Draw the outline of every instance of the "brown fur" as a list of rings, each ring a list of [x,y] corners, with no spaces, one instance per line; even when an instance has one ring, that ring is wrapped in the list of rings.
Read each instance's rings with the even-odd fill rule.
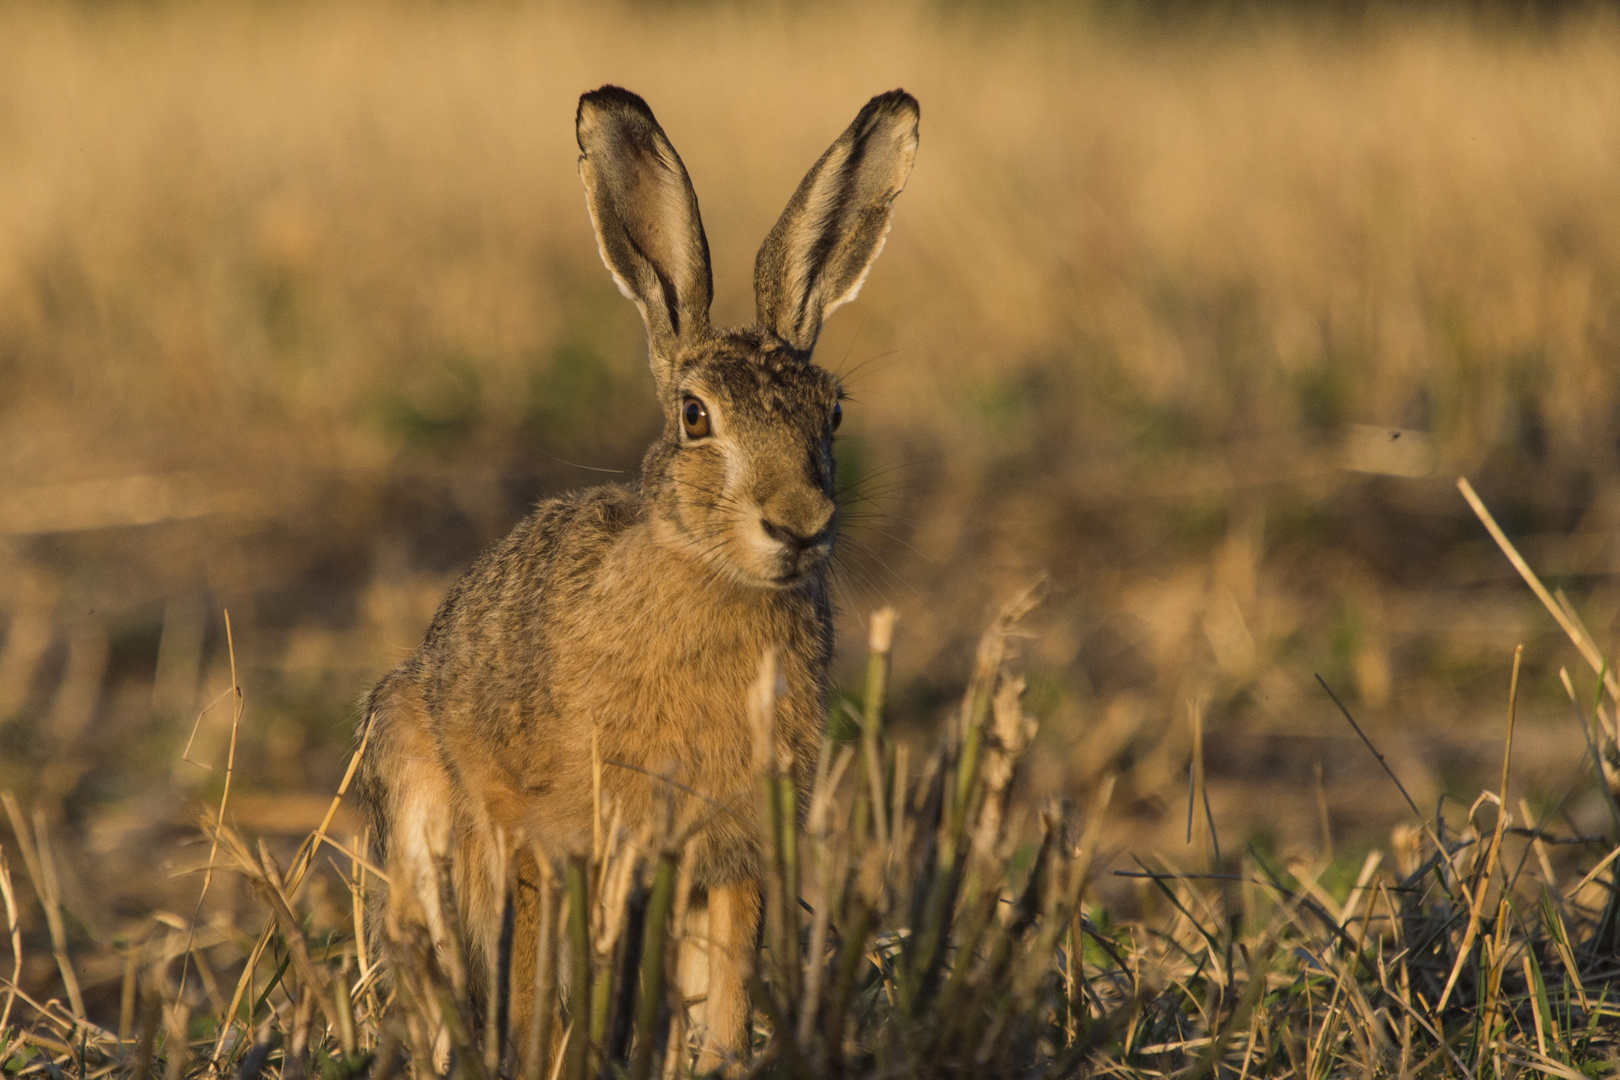
[[[697,202],[678,156],[641,98],[606,86],[580,99],[581,175],[604,261],[645,319],[666,429],[645,457],[640,485],[602,487],[546,501],[474,565],[449,593],[416,654],[378,683],[366,702],[361,794],[393,882],[417,898],[439,948],[447,941],[436,882],[438,860],[448,857],[468,975],[477,980],[497,946],[501,916],[496,837],[529,838],[555,854],[588,848],[593,834],[592,736],[604,763],[602,778],[603,797],[631,828],[654,825],[672,805],[676,830],[697,826],[687,857],[694,884],[708,896],[711,949],[706,1066],[747,1049],[746,973],[759,931],[759,839],[747,822],[756,820],[746,693],[768,648],[779,657],[778,738],[793,754],[800,790],[807,792],[818,752],[832,636],[826,573],[837,525],[831,439],[840,388],[808,358],[825,313],[854,296],[887,231],[890,204],[905,182],[916,147],[916,103],[898,90],[874,99],[806,177],[755,263],[760,325],[717,333],[708,327],[711,276]],[[527,1026],[537,917],[532,890],[518,889],[512,1031]],[[694,396],[705,405],[711,433],[693,440],[683,429],[682,408]],[[735,811],[722,813],[646,773],[669,776]],[[537,867],[519,857],[518,875],[532,881]]]

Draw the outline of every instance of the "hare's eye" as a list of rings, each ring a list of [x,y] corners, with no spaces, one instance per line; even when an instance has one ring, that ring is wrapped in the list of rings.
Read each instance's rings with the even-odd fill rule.
[[[683,427],[688,438],[695,439],[707,437],[711,431],[710,419],[705,405],[697,398],[689,396],[684,399],[681,412]]]
[[[840,403],[835,403],[834,407],[831,414],[830,423],[831,430],[836,431],[840,426],[842,419],[843,411]]]

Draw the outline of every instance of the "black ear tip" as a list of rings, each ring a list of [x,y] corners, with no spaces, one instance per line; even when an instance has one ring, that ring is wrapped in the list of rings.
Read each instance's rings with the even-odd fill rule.
[[[911,138],[915,139],[920,117],[920,109],[916,98],[902,89],[897,88],[874,97],[862,108],[852,125],[852,130],[869,132],[879,127],[897,128],[901,130],[910,129]]]
[[[617,85],[608,84],[580,96],[576,117],[576,121],[583,117],[588,108],[595,111],[614,112],[628,112],[648,120],[653,120],[653,114],[643,98]]]
[[[915,121],[920,115],[920,107],[916,98],[905,90],[897,88],[872,98],[863,111],[895,115],[910,115]]]

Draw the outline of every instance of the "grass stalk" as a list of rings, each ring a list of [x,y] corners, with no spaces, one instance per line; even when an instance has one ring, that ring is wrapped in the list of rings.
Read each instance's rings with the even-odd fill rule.
[[[1484,864],[1483,876],[1476,883],[1467,926],[1458,954],[1437,1005],[1437,1010],[1443,1013],[1479,929],[1481,914],[1489,884],[1497,865],[1503,833],[1508,817],[1507,788],[1517,707],[1518,686],[1523,649],[1521,645],[1516,648],[1510,685],[1509,712],[1503,759],[1500,787],[1496,801],[1498,810],[1492,839]]]
[[[15,796],[8,791],[0,795],[0,800],[6,811],[37,898],[46,918],[54,958],[75,1017],[82,1020],[85,1014],[82,992],[69,955],[54,862],[50,856],[48,826],[43,816],[36,810],[31,834]]]
[[[630,1070],[630,1080],[649,1080],[658,1041],[655,1036],[660,1012],[665,1004],[665,968],[669,945],[670,922],[678,873],[678,852],[666,849],[659,853],[646,919],[646,936],[643,947],[639,977],[639,995],[636,1022],[636,1043]]]
[[[872,613],[869,629],[869,649],[862,719],[861,746],[861,770],[865,778],[876,837],[880,846],[889,844],[889,818],[885,788],[882,747],[882,732],[890,666],[895,613],[893,607],[883,607]]]
[[[536,886],[538,893],[533,1002],[525,1061],[524,1080],[548,1080],[555,1055],[553,1044],[557,1003],[558,945],[558,889],[550,863],[542,849],[535,845],[533,855],[538,873]]]
[[[785,1012],[792,1016],[803,992],[799,977],[802,971],[800,943],[800,914],[799,903],[801,876],[799,863],[797,814],[799,802],[796,786],[791,768],[783,767],[776,779],[776,793],[779,806],[778,816],[780,863],[780,901],[782,951],[779,962],[779,977],[784,996]]]
[[[589,923],[590,908],[588,859],[582,852],[569,856],[564,874],[568,900],[568,935],[570,967],[569,993],[571,1021],[562,1074],[565,1080],[585,1080],[589,1070],[592,957]]]
[[[19,911],[9,867],[3,849],[0,849],[0,898],[3,898],[7,920],[7,928],[13,960],[12,972],[6,992],[5,1006],[0,1009],[0,1036],[9,1030],[9,1022],[15,1002],[23,966],[23,951]],[[126,1037],[128,1023],[120,1027],[120,1039]]]

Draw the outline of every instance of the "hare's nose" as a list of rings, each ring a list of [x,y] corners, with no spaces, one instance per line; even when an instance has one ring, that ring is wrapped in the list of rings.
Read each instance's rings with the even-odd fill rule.
[[[760,524],[764,532],[770,537],[797,552],[803,551],[826,539],[832,527],[833,515],[830,507],[827,513],[818,524],[811,525],[808,529],[802,524],[790,526],[774,522],[767,518],[761,517]]]

